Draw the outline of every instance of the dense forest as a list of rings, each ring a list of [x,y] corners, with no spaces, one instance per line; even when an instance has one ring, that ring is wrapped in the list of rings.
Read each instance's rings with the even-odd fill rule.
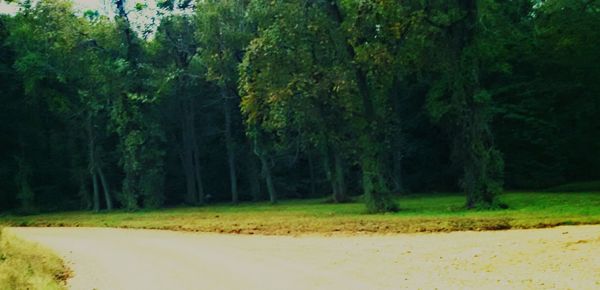
[[[41,0],[37,1],[4,1],[21,6],[16,14],[0,14],[0,210],[18,212],[82,209],[95,211],[230,202],[326,197],[332,202],[342,202],[359,197],[371,213],[402,209],[393,196],[410,193],[463,191],[469,208],[501,207],[495,198],[500,191],[544,188],[566,182],[600,179],[600,2],[592,0],[275,0],[165,0],[148,3],[119,0],[108,1],[106,11],[77,11],[69,0]]]

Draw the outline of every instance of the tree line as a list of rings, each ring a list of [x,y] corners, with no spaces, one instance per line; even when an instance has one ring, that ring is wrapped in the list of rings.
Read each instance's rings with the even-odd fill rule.
[[[393,196],[413,192],[463,190],[468,208],[492,208],[500,206],[496,198],[503,189],[538,189],[565,182],[600,178],[600,34],[600,5],[594,0],[426,0],[393,1],[381,0],[158,0],[150,14],[148,4],[111,0],[111,17],[92,11],[76,12],[71,2],[63,0],[21,1],[18,14],[0,17],[0,209],[24,211],[79,209],[101,210],[151,208],[180,204],[199,205],[212,201],[251,201],[329,196],[330,202],[343,202],[360,195],[370,213],[400,209]],[[138,12],[149,16],[140,24],[130,19]]]

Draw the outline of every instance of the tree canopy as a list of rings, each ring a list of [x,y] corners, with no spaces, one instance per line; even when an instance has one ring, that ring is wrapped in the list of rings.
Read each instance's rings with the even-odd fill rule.
[[[110,1],[109,16],[100,11],[77,11],[68,0],[42,0],[38,1],[14,1],[20,8],[16,14],[0,16],[0,209],[27,212],[66,209],[104,210],[150,208],[182,204],[197,205],[217,201],[257,201],[267,199],[274,203],[283,198],[327,197],[330,202],[343,202],[360,197],[370,213],[401,210],[393,196],[415,192],[463,190],[468,208],[501,208],[495,196],[504,190],[546,188],[560,183],[600,179],[600,52],[600,3],[592,0],[527,0],[379,1],[333,0],[156,1],[152,6],[121,0]]]

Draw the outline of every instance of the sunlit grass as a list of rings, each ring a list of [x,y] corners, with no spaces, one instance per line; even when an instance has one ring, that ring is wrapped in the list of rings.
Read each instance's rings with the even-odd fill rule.
[[[400,212],[375,215],[366,214],[363,203],[329,204],[321,200],[285,201],[275,205],[264,203],[243,203],[236,206],[225,204],[213,205],[202,207],[188,207],[132,212],[119,211],[107,213],[71,212],[35,215],[31,216],[8,216],[0,217],[0,224],[16,226],[78,226],[140,228],[229,233],[291,235],[316,233],[327,234],[438,232],[469,230],[491,230],[517,228],[538,228],[574,224],[600,224],[600,192],[558,193],[539,192],[515,193],[502,194],[499,199],[508,205],[508,209],[503,210],[477,211],[464,209],[464,196],[453,194],[412,195],[398,198]]]
[[[0,229],[0,289],[33,289],[56,290],[67,289],[64,283],[69,276],[69,272],[61,260],[50,251],[36,244],[24,241],[16,237],[9,232]]]

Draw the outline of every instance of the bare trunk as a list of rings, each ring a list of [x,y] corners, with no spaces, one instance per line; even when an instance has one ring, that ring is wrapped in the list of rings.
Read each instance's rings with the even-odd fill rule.
[[[100,204],[99,189],[96,171],[95,148],[95,137],[93,133],[92,115],[89,112],[88,115],[86,124],[86,128],[88,140],[88,155],[89,161],[88,167],[90,175],[92,179],[93,191],[93,210],[97,213],[100,209]]]
[[[107,208],[107,210],[111,210],[113,209],[113,205],[112,200],[110,193],[109,185],[106,179],[102,169],[101,166],[97,166],[97,172],[101,182],[103,188],[105,200]]]
[[[182,100],[182,109],[183,113],[182,120],[182,146],[183,146],[181,155],[180,155],[184,171],[186,182],[186,189],[185,202],[194,205],[198,203],[197,199],[198,195],[196,189],[196,176],[194,168],[193,135],[193,119],[191,113],[193,109],[189,107],[189,104]]]
[[[189,164],[189,160],[187,156],[184,162],[186,165],[184,169],[186,181],[186,190],[185,201],[187,204],[194,205],[198,203],[197,196],[197,194],[195,184],[195,175],[192,168],[191,164]]]
[[[222,85],[221,90],[221,96],[223,99],[223,106],[225,121],[225,126],[224,130],[227,153],[228,161],[231,194],[233,203],[238,203],[239,199],[237,187],[237,179],[234,142],[232,134],[232,129],[231,110],[230,106],[229,97],[226,91],[226,87]]]
[[[332,181],[332,176],[330,162],[330,158],[328,150],[326,146],[324,146],[326,147],[320,150],[321,151],[323,166],[324,171],[326,180],[330,182],[332,189],[331,187],[332,193],[335,189],[335,185],[334,187]]]
[[[310,182],[311,196],[313,196],[313,198],[316,194],[316,181],[314,163],[313,158],[313,154],[309,152],[307,155],[308,155],[308,161],[310,178]]]
[[[393,187],[394,185],[393,191],[396,193],[401,193],[405,191],[403,183],[402,164],[402,153],[398,151],[400,149],[396,149],[392,154],[393,154],[392,158],[393,158],[392,171],[393,177],[392,176]]]
[[[254,150],[255,154],[259,157],[261,164],[261,174],[266,181],[267,189],[271,203],[277,203],[277,196],[272,179],[272,176],[267,156],[262,147],[260,132],[255,140]]]
[[[86,180],[87,174],[83,173],[82,174],[78,174],[79,176],[79,195],[81,198],[81,206],[87,210],[91,210],[93,208],[92,197],[91,197],[88,189]]]
[[[248,180],[250,187],[251,193],[253,200],[253,201],[257,201],[261,199],[260,190],[260,185],[259,172],[256,157],[251,154],[248,154]]]
[[[275,189],[273,184],[272,177],[269,164],[268,163],[267,157],[263,154],[259,155],[261,161],[262,167],[262,172],[264,177],[266,181],[267,189],[269,194],[270,200],[271,203],[275,203],[277,202],[277,198]]]
[[[94,171],[91,173],[93,188],[93,209],[95,212],[99,212],[100,210],[100,204],[99,189],[98,185],[97,176]]]
[[[191,120],[190,125],[190,135],[192,140],[193,163],[195,178],[195,183],[198,195],[198,202],[203,205],[205,198],[205,194],[201,174],[200,156],[197,138],[196,139],[195,116],[195,108],[194,104],[193,99],[190,99]]]
[[[332,192],[331,193],[331,197],[333,202],[338,202],[337,197],[338,199],[338,188],[335,181],[334,175],[331,164],[331,160],[330,151],[327,145],[322,151],[323,159],[323,166],[324,168],[327,181],[330,183]]]
[[[224,130],[227,153],[229,172],[231,195],[232,201],[235,205],[239,200],[237,185],[237,178],[234,143],[232,131],[232,120],[230,104],[230,94],[227,92],[229,83],[225,82],[220,87],[220,92],[222,100],[225,120],[225,126]],[[222,37],[223,33],[220,26],[219,30],[220,38],[219,36],[220,57],[222,61],[225,61],[223,52],[225,49],[224,39]]]
[[[343,202],[347,200],[346,191],[345,180],[344,176],[343,161],[341,157],[339,152],[335,151],[334,150],[333,156],[334,154],[335,170],[335,184],[337,188],[337,196],[335,197],[335,201],[338,202]]]
[[[347,201],[346,190],[344,172],[343,165],[343,161],[341,156],[339,152],[327,146],[323,152],[323,163],[327,179],[330,183],[332,188],[332,201],[336,203]]]
[[[401,111],[402,104],[402,100],[410,98],[410,92],[406,89],[407,85],[401,76],[395,76],[394,78],[393,85],[389,92],[393,113],[392,123],[394,128],[392,132],[392,141],[391,164],[393,192],[396,193],[401,193],[405,191],[403,181],[402,165],[405,149],[405,142],[402,127],[402,115]]]
[[[200,204],[203,204],[205,199],[205,194],[202,180],[201,175],[201,168],[199,158],[199,151],[197,145],[196,139],[194,136],[194,154],[195,176],[195,182],[197,187],[198,195],[198,200]]]

